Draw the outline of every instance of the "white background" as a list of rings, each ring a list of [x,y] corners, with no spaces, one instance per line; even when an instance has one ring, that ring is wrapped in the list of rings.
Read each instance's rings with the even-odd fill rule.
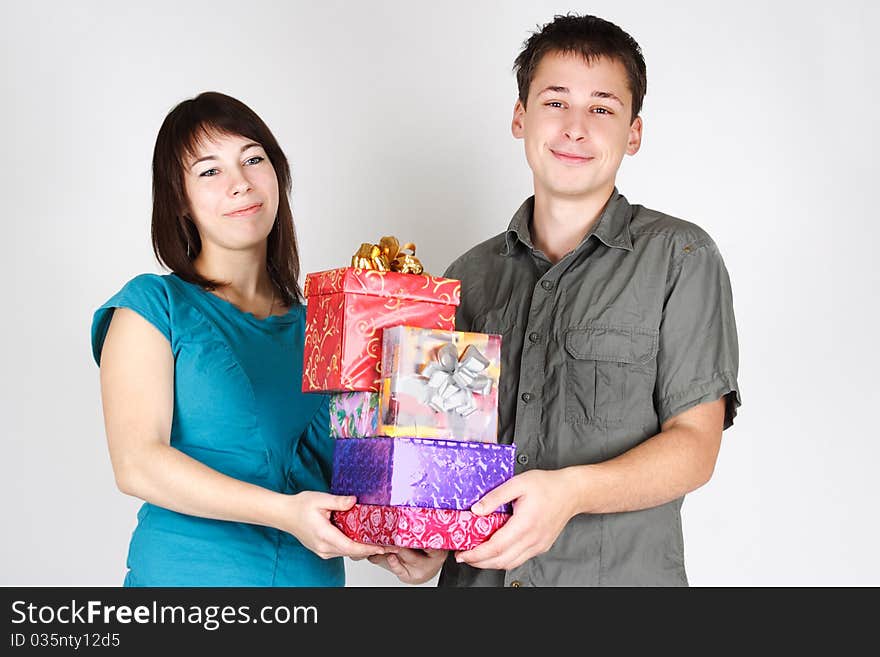
[[[683,512],[688,573],[693,586],[880,585],[878,511],[878,275],[873,260],[880,236],[870,191],[876,188],[880,12],[874,2],[597,2],[571,6],[533,0],[494,2],[189,2],[166,2],[3,2],[0,122],[6,145],[1,161],[4,302],[2,306],[2,413],[0,585],[118,585],[123,580],[125,556],[138,502],[115,489],[104,437],[97,369],[90,355],[89,330],[93,311],[135,274],[158,270],[150,248],[150,157],[158,126],[173,105],[204,90],[219,90],[246,101],[269,124],[292,163],[294,186],[292,201],[306,272],[344,265],[357,245],[389,233],[415,243],[429,271],[437,273],[466,248],[502,231],[532,185],[520,143],[510,136],[509,123],[516,90],[511,64],[528,33],[560,12],[589,11],[619,24],[641,43],[649,67],[642,152],[625,160],[617,183],[628,199],[698,223],[716,239],[730,272],[740,339],[743,406],[735,427],[726,433],[713,480],[687,498]],[[366,562],[347,562],[349,586],[394,585],[397,579]]]

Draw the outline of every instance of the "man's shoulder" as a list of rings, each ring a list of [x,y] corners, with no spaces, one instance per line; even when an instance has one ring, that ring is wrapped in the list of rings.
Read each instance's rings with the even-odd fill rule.
[[[502,252],[506,246],[506,230],[474,246],[455,259],[446,269],[445,276],[460,279],[465,276],[477,273],[482,274],[488,269],[492,268],[497,259],[502,257]]]
[[[630,232],[634,245],[640,242],[646,243],[655,240],[665,240],[675,247],[687,248],[693,250],[705,245],[714,244],[711,236],[700,226],[694,222],[679,218],[663,212],[639,205],[633,205],[632,219],[630,225]]]

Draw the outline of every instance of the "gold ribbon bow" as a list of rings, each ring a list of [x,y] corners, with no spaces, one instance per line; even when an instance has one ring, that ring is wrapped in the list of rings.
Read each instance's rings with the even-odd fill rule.
[[[420,261],[415,255],[415,243],[406,243],[401,247],[398,240],[392,236],[385,236],[380,239],[379,244],[362,243],[356,254],[352,258],[351,265],[356,268],[405,273],[420,274],[424,273],[424,267]]]

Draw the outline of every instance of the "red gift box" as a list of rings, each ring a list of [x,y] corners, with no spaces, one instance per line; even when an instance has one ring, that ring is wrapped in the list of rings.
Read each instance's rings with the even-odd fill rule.
[[[362,504],[356,504],[348,511],[333,511],[331,521],[347,536],[353,540],[364,543],[426,549],[468,550],[484,542],[512,516],[505,513],[492,513],[485,516],[477,516],[470,511],[402,506],[386,506]]]
[[[382,328],[400,325],[454,330],[455,310],[460,301],[460,280],[432,276],[345,267],[307,275],[304,292],[307,302],[304,362],[302,388],[304,392],[327,391],[379,391],[382,341]]]

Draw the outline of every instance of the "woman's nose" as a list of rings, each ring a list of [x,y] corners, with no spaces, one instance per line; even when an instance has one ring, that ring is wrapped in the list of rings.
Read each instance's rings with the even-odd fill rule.
[[[251,190],[252,186],[242,171],[236,171],[230,182],[230,191],[231,195],[235,196],[243,194]]]

